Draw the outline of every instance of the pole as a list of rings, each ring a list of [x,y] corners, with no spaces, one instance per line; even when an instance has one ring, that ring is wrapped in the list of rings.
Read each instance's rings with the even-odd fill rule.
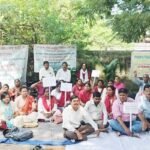
[[[65,90],[65,100],[64,107],[66,105],[67,97],[67,92]]]
[[[132,113],[130,113],[130,130],[132,133]]]
[[[50,107],[50,111],[52,109],[51,106],[51,93],[50,88],[52,87],[49,87],[49,95]]]
[[[94,87],[96,79],[96,77],[95,76],[93,82],[93,86],[92,89]]]

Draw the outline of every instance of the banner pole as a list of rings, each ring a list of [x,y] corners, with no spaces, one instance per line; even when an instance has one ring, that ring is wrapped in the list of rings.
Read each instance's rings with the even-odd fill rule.
[[[64,108],[66,105],[66,103],[67,99],[66,101],[67,97],[67,92],[65,90],[65,99]]]
[[[94,87],[96,79],[96,77],[94,77],[92,89]]]
[[[50,111],[52,109],[51,106],[51,93],[50,89],[51,87],[49,85],[49,95],[50,107]]]
[[[132,133],[132,113],[130,113],[130,130]]]

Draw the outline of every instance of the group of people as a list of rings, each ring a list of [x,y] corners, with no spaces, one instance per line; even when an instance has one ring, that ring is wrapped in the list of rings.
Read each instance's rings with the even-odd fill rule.
[[[134,132],[138,132],[147,131],[150,129],[150,82],[149,75],[145,74],[142,81],[137,76],[136,70],[134,73],[133,81],[139,86],[139,90],[136,95],[135,99],[128,97],[128,89],[122,81],[121,83],[120,77],[116,76],[114,80],[107,81],[106,85],[103,79],[98,79],[97,83],[93,83],[91,79],[91,73],[87,70],[86,64],[82,64],[81,69],[77,73],[77,82],[74,84],[71,92],[67,92],[61,91],[61,82],[71,83],[71,73],[68,67],[67,61],[62,63],[62,68],[57,71],[56,76],[57,83],[56,86],[51,88],[51,89],[43,87],[43,78],[50,76],[55,76],[52,66],[51,68],[48,61],[44,61],[43,66],[39,72],[39,81],[31,85],[31,89],[36,89],[38,94],[37,100],[33,97],[31,92],[26,86],[22,85],[19,79],[16,79],[14,88],[10,89],[8,84],[1,85],[0,94],[0,129],[11,128],[14,126],[21,127],[36,127],[40,121],[45,122],[53,122],[57,124],[62,122],[62,127],[64,130],[64,137],[70,139],[79,140],[86,140],[88,135],[95,132],[98,136],[100,132],[107,132],[109,126],[116,132],[119,134],[124,134],[130,136],[132,136]],[[132,116],[132,133],[130,127],[130,118],[129,114],[124,113],[123,106],[125,102],[137,103],[138,107],[138,113]]]

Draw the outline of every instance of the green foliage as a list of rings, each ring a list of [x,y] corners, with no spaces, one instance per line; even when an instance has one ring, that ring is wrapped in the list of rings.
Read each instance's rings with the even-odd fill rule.
[[[114,49],[114,47],[120,47],[126,49],[129,47],[129,44],[124,43],[118,38],[116,33],[113,32],[111,28],[108,28],[107,23],[108,25],[108,21],[107,20],[103,21],[105,20],[100,20],[98,21],[94,21],[96,22],[95,25],[92,26],[92,28],[87,29],[89,34],[88,43],[89,43],[86,48],[92,50],[105,50]]]
[[[80,8],[78,14],[80,15],[84,15],[87,20],[89,19],[89,20],[93,19],[92,20],[95,18],[95,14],[99,14],[102,19],[105,16],[103,15],[110,16],[111,12],[111,9],[116,2],[118,1],[116,0],[85,0],[83,4]]]
[[[9,0],[9,4],[7,0],[0,0],[0,10],[1,14],[0,21],[0,31],[1,35],[0,44],[28,44],[30,45],[38,43],[41,44],[66,44],[71,45],[69,44],[77,45],[77,50],[88,49],[108,49],[106,48],[115,44],[123,44],[116,36],[116,34],[113,34],[111,29],[107,25],[107,21],[100,19],[97,15],[96,19],[94,14],[90,22],[93,20],[94,26],[90,26],[89,23],[88,18],[82,14],[88,15],[99,10],[98,5],[100,5],[99,14],[101,10],[102,16],[103,16],[105,12],[110,13],[110,8],[113,4],[113,1],[104,0],[96,1],[98,0],[93,1],[79,0],[74,1],[66,0],[31,0]],[[94,9],[93,8],[90,14],[90,8],[95,5],[98,7]],[[88,11],[85,14],[84,11]],[[106,7],[103,6],[106,5]],[[89,9],[86,8],[89,7]]]
[[[131,0],[133,1],[124,0],[124,2],[119,5],[118,6],[122,12],[122,13],[115,15],[113,23],[113,28],[114,30],[124,41],[129,42],[134,42],[139,41],[145,37],[147,31],[150,31],[150,22],[149,24],[150,16],[150,1],[148,0]]]
[[[2,36],[1,40],[1,44],[32,44],[36,43],[49,44],[61,44],[59,43],[68,44],[75,44],[80,47],[84,47],[84,40],[87,36],[88,35],[84,33],[84,24],[82,24],[82,20],[80,17],[76,18],[75,11],[72,14],[71,10],[74,8],[72,8],[72,4],[70,2],[68,5],[62,6],[62,3],[56,3],[56,1],[52,0],[51,1],[47,0],[31,0],[33,1],[27,0],[21,0],[23,1],[17,0],[10,0],[9,3],[5,0],[1,0],[0,3],[1,3],[0,8],[1,13],[0,24],[1,26],[0,31]],[[63,12],[66,10],[70,10],[65,13]]]
[[[81,8],[79,12],[80,15],[84,15],[86,19],[87,20],[88,20],[90,25],[93,25],[96,17],[99,15],[99,17],[104,19],[108,19],[109,23],[109,24],[112,28],[115,34],[117,34],[123,41],[128,42],[136,42],[141,40],[145,38],[146,36],[146,32],[150,32],[150,22],[149,24],[150,16],[150,1],[148,0],[91,0],[85,0],[85,4]],[[112,11],[115,5],[116,6],[117,6],[115,10],[114,9],[115,14],[113,15],[112,16]]]
[[[114,75],[115,70],[116,72],[116,66],[115,66],[116,64],[118,69],[119,67],[119,72],[125,71],[127,73],[130,66],[130,62],[131,52],[129,51],[79,51],[78,54],[77,58],[78,58],[77,62],[78,62],[77,66],[78,70],[81,66],[81,64],[86,62],[87,65],[90,70],[95,69],[96,65],[99,65],[104,67],[102,68],[106,68],[106,72],[110,72],[110,70],[112,70]],[[106,78],[110,79],[112,78],[108,77]],[[113,67],[113,69],[110,68]]]
[[[116,59],[112,60],[109,64],[105,65],[104,66],[104,70],[103,70],[105,74],[105,77],[107,81],[111,79],[114,79],[116,74],[117,65],[119,64],[118,59]]]
[[[135,96],[139,89],[139,87],[130,79],[126,77],[122,79],[125,84],[126,88],[127,86],[129,90],[129,97],[130,95]]]

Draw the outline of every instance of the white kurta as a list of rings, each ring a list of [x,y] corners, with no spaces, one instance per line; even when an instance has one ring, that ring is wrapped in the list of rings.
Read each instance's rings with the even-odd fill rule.
[[[65,72],[62,68],[58,70],[56,76],[56,80],[62,81],[60,80],[62,80],[66,82],[70,82],[71,80],[71,74],[70,70],[67,69]]]
[[[39,74],[39,80],[43,79],[41,78],[44,77],[51,76],[55,76],[54,71],[52,67],[50,67],[46,70],[44,67],[40,69]]]

